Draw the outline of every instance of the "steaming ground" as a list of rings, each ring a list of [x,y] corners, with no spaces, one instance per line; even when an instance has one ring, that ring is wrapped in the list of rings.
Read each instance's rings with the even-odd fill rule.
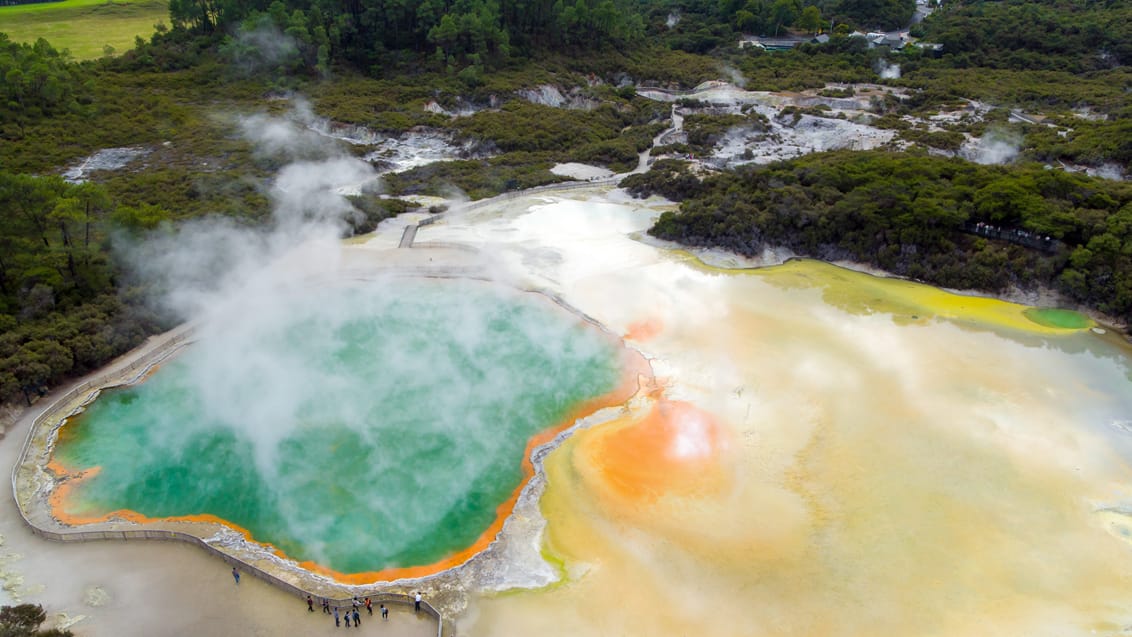
[[[885,99],[904,99],[906,90],[872,84],[831,84],[826,89],[853,93],[846,97],[830,97],[814,90],[798,93],[745,90],[745,82],[736,69],[723,67],[732,82],[712,81],[685,92],[641,87],[637,92],[646,98],[671,102],[685,97],[705,103],[707,112],[743,113],[752,111],[762,116],[767,124],[732,127],[702,161],[718,169],[750,163],[770,163],[814,152],[909,147],[912,143],[897,139],[896,131],[871,125]],[[302,98],[292,98],[293,110],[283,117],[252,116],[240,120],[245,132],[261,143],[261,150],[295,159],[304,156],[342,155],[337,143],[367,147],[363,159],[379,174],[400,172],[431,163],[491,156],[493,146],[456,138],[449,130],[420,128],[397,135],[378,133],[362,126],[341,124],[316,115]],[[958,150],[927,149],[931,154],[957,156],[983,164],[1004,164],[1016,161],[1026,145],[1019,129],[995,125],[980,138],[968,134]],[[956,124],[973,125],[982,123],[994,106],[968,99],[962,107],[924,116],[903,116],[904,122],[928,132],[951,131]],[[99,151],[63,173],[69,181],[82,181],[93,170],[117,170],[151,151],[144,148],[113,148]],[[516,92],[523,99],[551,107],[589,110],[598,105],[578,88],[564,90],[551,84]],[[487,104],[477,106],[460,97],[450,111],[432,100],[424,110],[453,117],[467,116],[499,104],[494,98]],[[1057,168],[1118,181],[1127,177],[1120,165],[1079,166],[1058,162]],[[557,174],[583,179],[599,179],[611,173],[598,167],[567,164],[552,170]],[[1041,116],[1011,111],[1010,121],[1052,126],[1063,136],[1073,133],[1071,128],[1050,124]],[[900,66],[880,60],[875,70],[881,79],[900,77]],[[684,141],[679,124],[681,113],[673,112],[676,131],[665,138],[663,144]],[[783,112],[785,108],[810,109],[803,113]],[[357,194],[359,187],[342,189],[342,193]],[[1080,112],[1081,118],[1095,118],[1095,114]],[[698,108],[684,108],[685,114],[695,112]]]
[[[814,90],[799,93],[744,90],[742,82],[729,83],[712,80],[687,91],[640,88],[637,93],[649,99],[671,102],[686,98],[708,105],[693,108],[681,107],[685,114],[700,110],[738,114],[753,111],[764,117],[765,125],[736,126],[730,129],[702,161],[714,167],[725,168],[750,163],[764,164],[828,150],[867,150],[890,147],[903,150],[912,144],[898,139],[894,130],[874,127],[872,123],[885,99],[904,99],[907,94],[904,89],[868,84],[833,84],[826,88],[853,93],[848,97],[830,97]],[[957,151],[927,148],[933,154],[954,155],[983,164],[1006,164],[1015,160],[1025,148],[1024,140],[1019,130],[994,125],[982,137],[969,136]],[[912,126],[932,132],[944,131],[961,122],[968,125],[982,123],[994,106],[969,99],[962,108],[923,117],[903,116],[903,120]],[[1087,167],[1058,164],[1060,168],[1069,171],[1084,171],[1091,175],[1116,180],[1126,178],[1121,168],[1113,164]],[[880,60],[875,70],[880,78],[899,78],[900,66]],[[1038,123],[1044,118],[1011,111],[1011,120]],[[1071,129],[1047,123],[1063,136],[1072,133]],[[810,109],[804,113],[783,112],[787,109]],[[682,141],[675,137],[665,142]]]
[[[104,149],[96,152],[77,164],[67,169],[63,174],[64,179],[70,183],[82,183],[86,181],[89,174],[94,171],[107,171],[120,169],[137,159],[148,154],[149,150],[142,148],[124,147]]]
[[[678,93],[648,89],[638,90],[642,96],[662,101],[673,101],[679,98],[690,98],[710,105],[711,110],[736,114],[753,111],[765,118],[766,126],[737,126],[728,131],[704,161],[718,167],[727,167],[750,163],[769,163],[810,153],[841,149],[869,150],[891,143],[895,136],[894,131],[875,128],[867,124],[873,98],[884,95],[889,90],[878,87],[859,86],[860,94],[851,98],[825,98],[820,96],[745,90],[723,82],[707,82],[690,91]],[[788,106],[813,106],[820,104],[828,108],[828,117],[820,117],[810,114],[784,115],[782,109]]]

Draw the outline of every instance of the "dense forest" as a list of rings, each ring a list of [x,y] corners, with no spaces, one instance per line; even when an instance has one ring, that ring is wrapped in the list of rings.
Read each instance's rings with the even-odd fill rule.
[[[0,133],[5,139],[23,136],[26,124],[62,113],[80,111],[84,102],[89,103],[89,88],[80,68],[42,38],[33,45],[12,43],[4,33],[0,33],[0,75],[5,80],[0,86]]]
[[[227,38],[224,47],[234,58],[258,58],[268,55],[282,55],[288,65],[315,68],[325,73],[332,62],[346,62],[379,77],[390,63],[411,59],[451,70],[471,69],[468,75],[497,67],[510,56],[528,57],[551,51],[622,49],[640,45],[647,36],[663,35],[674,48],[703,53],[741,33],[783,34],[792,26],[815,34],[832,22],[855,28],[897,28],[909,21],[915,9],[915,0],[748,0],[649,2],[638,0],[409,0],[390,2],[386,0],[171,0],[170,13],[173,26],[189,32],[224,33],[239,25],[243,32],[282,32],[292,37],[297,46],[283,53],[261,45],[262,39]]]
[[[986,2],[971,0],[954,0],[925,23],[919,31],[932,41],[943,44],[950,64],[955,66],[1063,71],[1078,73],[1127,66],[1132,60],[1132,5],[1120,0],[1103,0],[1099,2],[1078,2],[1074,0],[1006,0],[999,2]]]
[[[163,326],[137,299],[131,302],[129,289],[116,280],[116,270],[109,257],[107,230],[113,221],[120,229],[148,227],[147,211],[124,206],[114,207],[104,188],[93,184],[68,185],[58,176],[37,177],[0,172],[0,209],[5,223],[0,234],[0,399],[9,400],[20,395],[26,401],[64,378],[95,369],[111,358],[137,345],[144,337]]]
[[[899,142],[882,151],[821,153],[769,166],[695,172],[681,162],[657,162],[651,172],[624,182],[637,193],[656,192],[683,202],[679,212],[663,216],[653,233],[691,245],[720,246],[749,255],[771,244],[821,258],[850,258],[940,285],[998,291],[1005,285],[1051,285],[1076,301],[1128,320],[1132,311],[1132,215],[1128,185],[1045,168],[1065,164],[1132,166],[1132,6],[1120,0],[952,0],[918,23],[913,0],[406,0],[172,0],[168,22],[121,54],[78,63],[46,41],[19,43],[0,37],[0,401],[29,401],[54,384],[97,367],[175,321],[145,308],[143,287],[118,261],[116,245],[149,232],[168,232],[184,219],[217,214],[254,228],[268,218],[268,187],[280,160],[257,154],[237,132],[238,115],[282,108],[292,94],[306,95],[320,118],[390,135],[418,128],[450,136],[473,150],[466,159],[432,164],[385,178],[391,195],[442,193],[456,187],[473,199],[562,180],[548,170],[557,162],[581,161],[623,172],[668,124],[669,106],[637,96],[637,84],[690,88],[706,80],[729,79],[754,90],[813,91],[852,96],[849,83],[880,83],[907,91],[907,98],[879,100],[870,125],[895,130]],[[704,155],[732,128],[765,126],[754,113],[722,114],[689,103],[686,143],[658,151]],[[963,141],[994,127],[1008,129],[1025,140],[1016,165],[980,166],[952,156]],[[92,173],[85,184],[61,179],[65,168],[101,148],[143,147],[145,168]],[[354,197],[356,233],[412,206],[404,200]],[[873,47],[852,32],[899,28],[943,49]],[[976,99],[995,106],[985,116],[929,128],[923,123],[942,110],[961,108]],[[551,85],[588,106],[571,109],[530,102],[520,92]],[[800,45],[777,53],[736,45],[743,36],[792,37]],[[1012,108],[1041,113],[1039,121],[1009,122]],[[898,62],[900,77],[879,79],[877,67]],[[435,110],[470,106],[467,116],[450,117]],[[779,114],[796,122],[803,109]],[[820,31],[829,41],[808,43]]]
[[[48,616],[42,606],[38,604],[25,603],[12,606],[7,605],[0,607],[0,635],[7,637],[73,637],[73,631],[58,628],[44,629],[40,628]]]

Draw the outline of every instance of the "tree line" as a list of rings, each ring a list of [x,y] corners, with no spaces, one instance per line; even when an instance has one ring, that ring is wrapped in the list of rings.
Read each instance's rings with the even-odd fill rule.
[[[950,65],[966,67],[973,66],[1001,69],[1056,70],[1080,73],[1104,70],[1132,64],[1132,5],[1121,0],[1101,0],[1090,2],[1071,0],[1004,0],[1000,2],[987,2],[983,0],[950,0],[924,22],[919,35],[943,44]]]
[[[515,53],[526,55],[532,51],[559,48],[585,49],[628,46],[638,43],[644,34],[640,15],[629,0],[404,0],[273,0],[171,0],[170,14],[173,27],[206,34],[243,29],[246,33],[269,27],[289,36],[299,45],[298,55],[313,63],[335,61],[381,76],[383,64],[408,57],[437,60],[444,65],[487,65],[501,62]]]
[[[874,151],[822,153],[761,167],[746,167],[700,179],[687,172],[686,162],[662,161],[647,174],[630,176],[622,184],[638,196],[654,192],[681,202],[679,212],[663,213],[649,234],[691,246],[724,248],[749,256],[759,255],[765,247],[786,247],[803,256],[867,263],[902,276],[945,287],[1001,292],[1013,284],[1024,288],[1051,286],[1072,300],[1126,321],[1132,321],[1132,184],[1102,180],[1030,164],[1016,167],[984,166],[956,159]],[[1049,238],[1053,252],[986,237],[969,230],[981,222],[1002,230]]]
[[[708,53],[716,49],[734,46],[740,35],[773,36],[792,35],[794,31],[811,34],[836,30],[842,33],[858,30],[896,29],[908,24],[915,12],[915,0],[672,0],[668,2],[640,2],[648,36],[672,48],[694,53]]]
[[[111,228],[125,232],[153,227],[165,217],[155,205],[140,209],[114,205],[104,188],[93,184],[68,184],[57,176],[41,177],[0,172],[0,402],[23,400],[30,403],[35,396],[68,377],[93,370],[135,346],[148,335],[166,326],[157,316],[143,309],[139,299],[130,299],[131,289],[121,278],[110,254]]]
[[[283,55],[288,66],[326,73],[333,63],[345,63],[378,77],[400,62],[425,63],[454,72],[497,68],[509,59],[534,57],[549,52],[623,50],[658,41],[674,48],[700,53],[731,43],[741,34],[785,34],[789,28],[816,34],[835,22],[846,28],[891,29],[908,24],[915,9],[915,0],[667,0],[662,2],[635,0],[326,0],[170,0],[170,18],[175,30],[219,37],[232,58]],[[238,34],[264,33],[288,36],[294,47],[280,52],[260,38],[241,38]]]
[[[77,112],[90,102],[90,87],[77,66],[63,53],[56,50],[42,37],[32,44],[12,42],[6,34],[0,33],[0,91],[0,137],[22,137],[28,122],[66,112]]]
[[[72,631],[66,629],[56,628],[44,629],[40,627],[46,620],[46,613],[42,605],[25,603],[12,606],[6,606],[0,607],[0,634],[4,637],[73,637]]]

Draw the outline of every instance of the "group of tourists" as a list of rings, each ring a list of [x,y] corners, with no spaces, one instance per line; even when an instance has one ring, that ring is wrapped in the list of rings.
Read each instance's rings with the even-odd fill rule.
[[[324,598],[320,601],[323,614],[332,615],[336,626],[342,626],[344,621],[345,627],[361,627],[361,609],[364,608],[368,616],[372,617],[374,613],[371,597],[360,599],[355,596],[352,600],[352,607],[340,607],[336,605],[332,607],[329,599]],[[414,594],[414,612],[421,611],[422,595],[419,591]],[[379,604],[379,612],[382,619],[387,621],[389,616],[389,609],[383,604]],[[308,611],[314,613],[315,599],[308,593],[306,600]],[[232,574],[236,584],[240,584],[240,574],[237,568],[233,567]]]
[[[344,621],[345,627],[361,627],[361,608],[364,608],[368,616],[373,616],[372,600],[368,597],[361,600],[355,596],[352,601],[352,608],[341,608],[336,605],[331,607],[330,600],[324,598],[321,602],[322,613],[334,616],[335,626],[342,626]],[[383,604],[379,604],[379,610],[382,620],[388,620],[388,608]],[[314,600],[309,594],[306,599],[309,612],[314,612]]]
[[[360,609],[364,608],[367,616],[373,617],[374,611],[370,597],[361,599],[355,596],[352,600],[352,607],[340,607],[336,605],[332,607],[329,599],[323,598],[321,602],[322,613],[333,616],[336,627],[344,625],[346,627],[360,627],[362,614]],[[382,619],[387,621],[389,616],[389,609],[383,604],[379,604],[379,613]],[[421,593],[417,592],[414,598],[414,611],[419,612],[422,599]],[[315,601],[311,595],[307,595],[306,600],[308,607],[308,612],[314,612]]]

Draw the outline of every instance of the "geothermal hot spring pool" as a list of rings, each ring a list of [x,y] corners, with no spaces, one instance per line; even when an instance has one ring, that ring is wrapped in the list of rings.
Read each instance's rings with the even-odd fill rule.
[[[354,282],[264,301],[246,298],[198,332],[196,341],[134,388],[109,390],[62,430],[54,462],[85,477],[66,481],[58,509],[77,523],[128,509],[148,517],[215,515],[293,557],[345,576],[441,563],[489,537],[528,470],[521,463],[535,437],[593,413],[540,460],[545,486],[523,518],[543,523],[530,545],[532,561],[500,563],[495,580],[456,579],[462,602],[444,607],[458,635],[994,636],[1127,634],[1132,618],[1132,360],[1126,338],[1071,313],[1037,310],[802,260],[764,269],[721,254],[689,254],[643,236],[668,202],[631,200],[617,190],[594,188],[457,209],[418,231],[414,248],[397,250],[398,226],[342,248],[341,264],[323,268],[331,278],[373,263],[411,261],[412,268],[443,266],[509,282],[398,279],[389,288]],[[649,362],[635,394],[617,395],[626,373],[622,345]],[[426,578],[413,581],[443,605],[445,589]]]
[[[57,497],[56,516],[75,523],[90,522],[124,510],[135,518],[220,518],[295,559],[348,580],[373,581],[377,572],[439,564],[492,537],[523,479],[528,441],[562,426],[570,414],[618,388],[621,362],[614,339],[545,297],[479,281],[403,278],[397,280],[295,289],[264,307],[251,306],[243,319],[189,347],[138,385],[108,391],[61,430],[53,461],[61,473],[85,472]]]

